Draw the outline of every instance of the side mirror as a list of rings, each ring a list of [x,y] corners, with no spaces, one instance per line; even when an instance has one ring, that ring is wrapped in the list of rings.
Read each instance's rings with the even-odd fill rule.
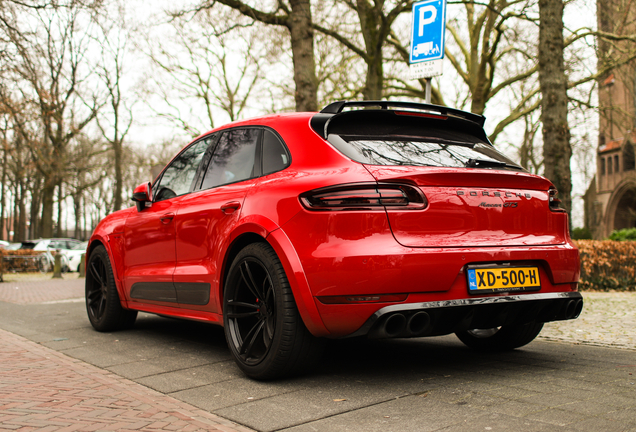
[[[133,192],[131,199],[135,202],[138,212],[142,211],[147,206],[147,204],[151,203],[151,182],[146,182],[148,183],[143,183],[136,187]]]

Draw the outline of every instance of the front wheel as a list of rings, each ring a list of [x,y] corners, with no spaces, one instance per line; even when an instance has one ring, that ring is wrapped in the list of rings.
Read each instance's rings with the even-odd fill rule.
[[[474,349],[492,351],[502,351],[511,350],[525,345],[531,342],[538,336],[542,329],[543,323],[532,322],[527,324],[519,325],[510,325],[487,329],[476,329],[458,332],[456,334],[459,339],[467,346]]]
[[[137,317],[137,311],[124,309],[121,305],[109,257],[105,248],[100,245],[91,252],[88,263],[85,284],[85,290],[86,306],[89,320],[95,329],[101,332],[121,330],[132,327]]]
[[[288,281],[280,261],[273,249],[265,243],[254,243],[246,247],[237,255],[230,268],[226,282],[223,313],[225,333],[229,348],[239,368],[248,376],[254,379],[271,379],[296,374],[318,361],[322,350],[323,343],[308,332],[300,316]]]

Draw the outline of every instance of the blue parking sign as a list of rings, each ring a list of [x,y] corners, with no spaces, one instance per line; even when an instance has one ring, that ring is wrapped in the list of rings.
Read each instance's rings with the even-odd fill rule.
[[[410,54],[410,64],[430,61],[444,58],[445,24],[446,0],[427,0],[413,4],[413,21]]]

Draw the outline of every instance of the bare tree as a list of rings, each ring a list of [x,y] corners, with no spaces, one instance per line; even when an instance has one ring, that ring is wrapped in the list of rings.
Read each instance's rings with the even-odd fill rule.
[[[132,106],[127,95],[131,95],[123,87],[124,72],[126,57],[128,50],[128,39],[122,26],[124,19],[123,11],[119,10],[118,18],[114,21],[105,17],[100,17],[99,27],[101,31],[99,37],[99,43],[101,47],[101,61],[97,68],[97,74],[106,90],[107,100],[106,104],[108,109],[102,109],[100,114],[96,116],[97,124],[104,138],[110,145],[113,151],[114,161],[114,187],[113,212],[122,208],[124,163],[123,156],[124,142],[133,123]]]
[[[168,40],[148,40],[147,44],[150,58],[157,72],[147,82],[148,92],[161,97],[163,109],[155,110],[160,116],[168,119],[191,135],[196,136],[214,126],[215,109],[219,108],[233,121],[239,118],[245,111],[258,82],[262,77],[258,56],[259,48],[255,29],[244,29],[240,32],[225,33],[221,26],[226,20],[207,9],[200,11],[192,20],[178,18],[171,21],[169,30],[174,36]],[[161,34],[167,34],[165,28]]]
[[[311,5],[310,0],[281,0],[276,2],[275,9],[269,12],[251,6],[241,0],[206,0],[195,8],[194,12],[199,12],[217,7],[215,3],[220,3],[237,11],[255,21],[268,25],[283,27],[289,31],[291,44],[294,74],[296,111],[317,111],[317,80],[315,71],[314,40]],[[183,15],[192,11],[182,11],[176,15]]]
[[[87,105],[79,98],[78,89],[88,73],[83,68],[88,41],[86,30],[79,31],[78,23],[82,8],[72,4],[64,7],[14,11],[12,16],[14,25],[3,26],[2,31],[15,55],[8,68],[23,97],[36,111],[41,126],[42,140],[38,140],[38,144],[30,147],[37,167],[43,177],[41,230],[39,234],[45,237],[53,235],[53,213],[56,190],[63,180],[68,144],[96,116],[98,105],[95,101]],[[18,28],[18,23],[33,23],[37,26],[35,31]],[[27,140],[28,134],[20,122],[16,122],[17,130]],[[16,117],[15,109],[11,114]]]
[[[345,19],[332,20],[328,18],[333,16],[334,12],[329,13],[323,22],[312,24],[316,30],[335,39],[361,58],[366,65],[366,74],[364,86],[362,92],[364,100],[377,100],[382,99],[385,82],[383,51],[391,34],[391,28],[398,17],[403,13],[412,10],[413,0],[400,0],[393,2],[389,5],[383,0],[340,0],[334,11],[338,13],[344,9],[354,13],[358,21],[358,27],[352,29]]]

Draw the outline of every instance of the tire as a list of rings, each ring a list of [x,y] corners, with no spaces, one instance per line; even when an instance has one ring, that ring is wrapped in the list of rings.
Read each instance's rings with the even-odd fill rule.
[[[506,351],[521,347],[531,342],[538,336],[542,329],[543,323],[532,322],[527,324],[503,326],[491,329],[479,329],[457,332],[456,336],[467,346],[474,349],[489,351]]]
[[[137,316],[137,311],[124,309],[121,305],[115,282],[110,260],[107,252],[103,246],[98,246],[90,253],[85,284],[85,293],[87,313],[92,326],[98,331],[105,332],[127,329],[133,326]]]
[[[223,319],[226,339],[231,352],[238,366],[248,377],[259,380],[265,380],[291,376],[303,372],[319,361],[325,343],[308,332],[300,316],[287,278],[280,261],[273,249],[266,243],[253,243],[241,250],[234,260],[228,273],[224,295]]]

